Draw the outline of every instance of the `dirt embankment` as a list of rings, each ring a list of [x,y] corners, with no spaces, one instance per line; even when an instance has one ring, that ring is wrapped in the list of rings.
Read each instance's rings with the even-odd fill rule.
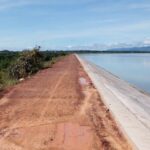
[[[97,91],[93,86],[90,80],[78,61],[75,56],[71,55],[55,64],[52,68],[44,70],[40,72],[31,78],[14,87],[0,99],[0,150],[130,150],[131,148],[124,137],[118,129],[108,110],[103,104]]]

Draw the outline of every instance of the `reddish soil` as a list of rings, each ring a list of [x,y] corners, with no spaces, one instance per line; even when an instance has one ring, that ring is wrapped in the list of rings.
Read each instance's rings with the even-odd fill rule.
[[[59,61],[50,68],[39,72],[31,78],[26,80],[10,89],[0,100],[0,150],[130,150],[131,148],[127,141],[117,127],[115,122],[107,109],[101,100],[99,95],[87,75],[74,55],[70,55]]]

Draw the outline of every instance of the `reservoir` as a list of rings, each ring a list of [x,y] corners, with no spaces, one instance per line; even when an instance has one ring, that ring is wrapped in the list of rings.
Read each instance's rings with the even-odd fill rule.
[[[81,56],[85,59],[101,67],[122,79],[128,82],[132,85],[143,91],[150,93],[150,54],[143,54],[139,53],[141,54],[83,54],[79,55]]]

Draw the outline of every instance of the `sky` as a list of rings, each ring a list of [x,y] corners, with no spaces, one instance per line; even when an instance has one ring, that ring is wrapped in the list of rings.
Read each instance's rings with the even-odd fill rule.
[[[0,49],[7,49],[16,50],[30,48],[34,47],[36,45],[40,45],[44,49],[106,49],[118,47],[145,46],[150,45],[150,0],[0,0]]]

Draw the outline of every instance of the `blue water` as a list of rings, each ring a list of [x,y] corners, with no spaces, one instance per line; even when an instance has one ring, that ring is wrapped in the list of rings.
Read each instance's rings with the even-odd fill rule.
[[[133,85],[142,90],[150,93],[150,54],[82,54],[81,56],[90,61],[94,63],[99,66],[103,67],[103,68],[119,77]]]

